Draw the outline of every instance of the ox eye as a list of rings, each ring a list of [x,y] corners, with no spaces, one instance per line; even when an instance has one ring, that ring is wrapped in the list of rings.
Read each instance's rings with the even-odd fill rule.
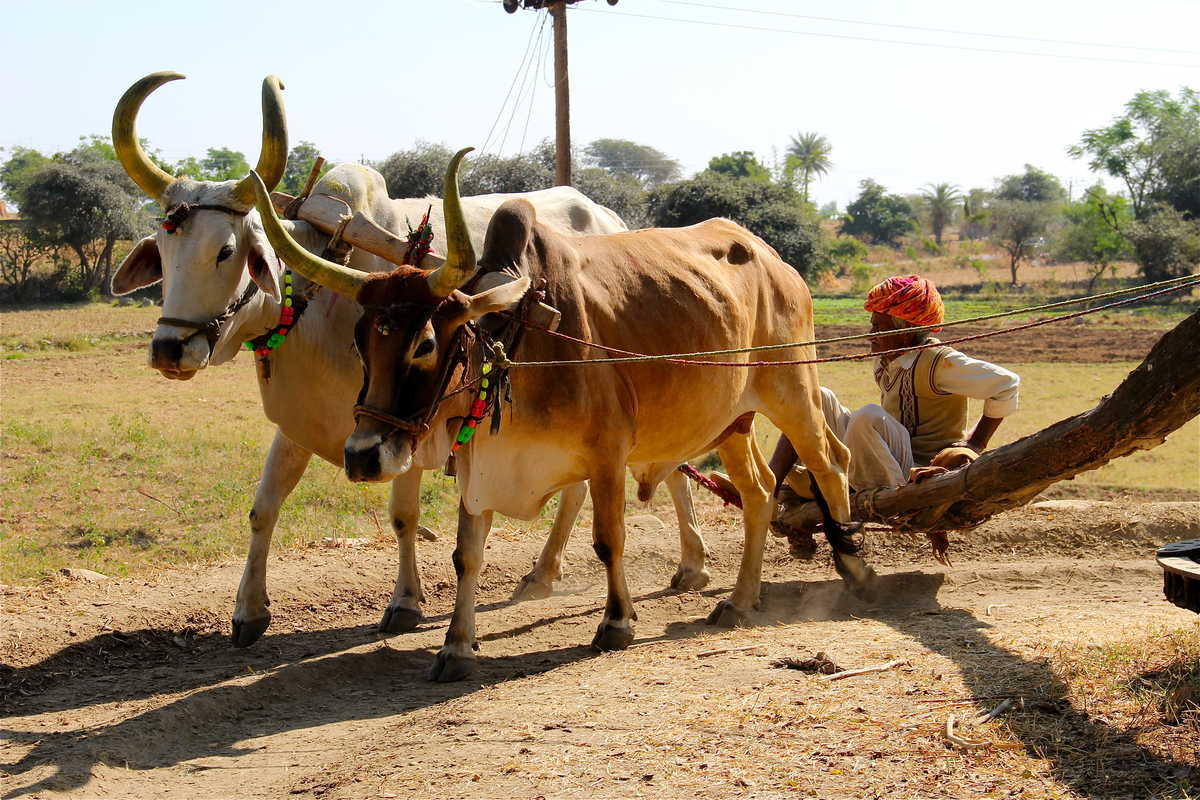
[[[231,257],[234,253],[234,248],[230,245],[227,244],[222,246],[217,255],[217,263],[223,262]]]
[[[426,339],[419,344],[414,353],[414,358],[419,358],[429,354],[434,350],[434,343],[432,339]]]

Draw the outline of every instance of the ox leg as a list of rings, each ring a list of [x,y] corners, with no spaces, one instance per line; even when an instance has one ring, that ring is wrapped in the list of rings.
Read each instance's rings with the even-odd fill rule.
[[[748,613],[760,606],[761,574],[766,534],[773,510],[770,491],[772,480],[768,462],[759,449],[752,430],[747,433],[736,433],[728,437],[718,448],[723,464],[728,468],[729,476],[741,496],[743,507],[744,543],[737,581],[730,597],[718,603],[707,619],[708,624],[720,625],[730,627],[748,624]]]
[[[591,488],[594,511],[593,532],[593,548],[606,569],[607,579],[607,598],[605,612],[592,643],[594,649],[606,651],[627,649],[634,637],[632,622],[636,618],[624,571],[623,560],[625,537],[624,509],[625,503],[624,470],[622,466],[606,469],[591,478]]]
[[[456,549],[452,555],[457,578],[457,585],[455,606],[444,644],[438,654],[429,679],[440,682],[458,681],[466,677],[474,670],[477,660],[474,652],[477,646],[476,639],[475,603],[478,577],[482,568],[485,543],[492,521],[492,512],[488,511],[476,516],[468,513],[460,502]]]
[[[675,469],[670,472],[665,480],[673,501],[678,520],[680,540],[680,562],[677,571],[671,580],[670,588],[685,591],[699,591],[709,583],[711,577],[705,565],[707,550],[698,526],[692,501],[690,481],[681,471]]]
[[[524,576],[511,598],[512,602],[520,602],[548,597],[552,594],[554,582],[560,578],[563,555],[571,532],[587,494],[587,482],[581,482],[562,490],[552,529],[545,545],[532,570]]]
[[[391,522],[398,544],[398,573],[393,595],[378,626],[380,632],[399,633],[414,630],[424,619],[420,605],[425,599],[422,591],[416,556],[416,541],[418,526],[420,485],[423,472],[417,469],[410,469],[393,480],[389,506]]]
[[[801,462],[808,468],[817,500],[823,514],[823,527],[832,550],[835,568],[850,593],[868,602],[874,600],[877,576],[862,556],[864,542],[861,523],[853,523],[850,516],[848,473],[850,453],[826,422],[822,410],[820,390],[815,371],[805,378],[804,387],[796,389],[791,405],[782,402],[772,418],[791,442]]]
[[[256,641],[268,627],[271,619],[266,583],[266,564],[273,532],[282,503],[295,487],[307,467],[312,454],[287,438],[281,431],[277,430],[268,455],[249,517],[251,533],[246,565],[238,590],[232,622],[231,639],[236,646],[245,647]]]

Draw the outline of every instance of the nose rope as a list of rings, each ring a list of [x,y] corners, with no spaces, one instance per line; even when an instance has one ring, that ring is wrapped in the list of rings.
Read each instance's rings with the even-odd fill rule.
[[[244,307],[253,297],[258,290],[258,285],[251,280],[241,297],[228,305],[224,312],[209,320],[202,322],[197,322],[180,318],[162,316],[157,320],[156,325],[170,325],[175,327],[194,330],[194,332],[180,340],[185,343],[199,334],[204,333],[211,351],[220,335],[221,328],[225,322]]]

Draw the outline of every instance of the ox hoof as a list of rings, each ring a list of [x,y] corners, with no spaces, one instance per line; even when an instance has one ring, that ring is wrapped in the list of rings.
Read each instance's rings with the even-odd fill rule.
[[[385,611],[377,629],[380,633],[404,633],[413,630],[419,626],[425,619],[420,609],[416,609],[397,606],[389,606]]]
[[[593,648],[599,651],[615,651],[627,649],[634,639],[634,632],[632,626],[624,627],[618,627],[606,621],[601,623],[591,644]]]
[[[552,585],[538,581],[531,573],[522,578],[520,583],[512,595],[511,602],[516,603],[547,598],[551,596],[553,592]]]
[[[749,627],[751,623],[746,613],[738,609],[728,600],[721,600],[706,619],[706,624],[714,626],[730,628],[739,627]]]
[[[706,568],[696,569],[686,569],[681,566],[672,578],[670,584],[670,588],[681,591],[701,591],[709,582],[711,577],[709,572]]]
[[[246,620],[240,620],[235,617],[232,621],[231,640],[235,647],[246,647],[257,641],[270,625],[271,617],[268,612],[264,617]]]
[[[833,562],[838,575],[842,578],[845,588],[854,596],[860,600],[869,603],[875,602],[877,598],[877,586],[878,576],[862,557],[849,555],[833,551]]]
[[[437,682],[453,682],[462,680],[469,676],[474,671],[477,664],[476,658],[463,656],[455,653],[442,650],[437,655],[429,676],[430,680]]]

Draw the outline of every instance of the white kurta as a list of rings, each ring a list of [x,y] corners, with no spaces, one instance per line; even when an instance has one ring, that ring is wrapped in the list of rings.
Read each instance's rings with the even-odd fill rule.
[[[857,490],[870,488],[899,486],[907,483],[909,471],[914,465],[910,433],[902,423],[877,404],[871,404],[852,412],[842,404],[832,390],[822,387],[822,409],[830,427],[851,452],[849,479],[851,487]],[[935,388],[941,392],[983,400],[983,416],[1004,418],[1018,409],[1019,377],[1005,368],[967,356],[951,348],[946,348],[931,377]],[[911,351],[883,365],[876,359],[875,364],[877,376],[891,381],[900,371],[912,369],[921,351]]]

